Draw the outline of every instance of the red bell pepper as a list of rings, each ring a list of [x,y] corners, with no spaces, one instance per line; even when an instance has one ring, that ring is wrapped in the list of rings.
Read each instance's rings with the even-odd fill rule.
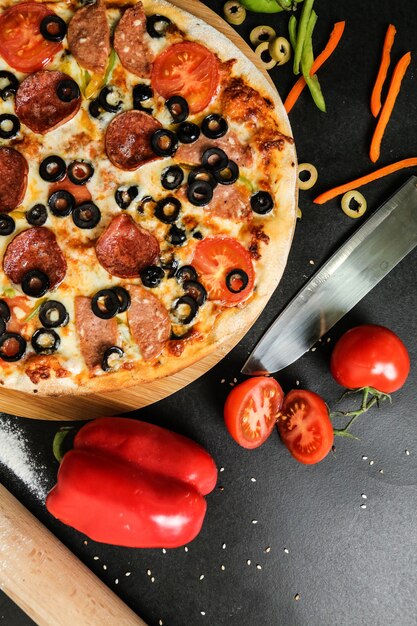
[[[75,528],[94,540],[122,546],[142,548],[149,547],[178,547],[190,542],[200,531],[206,511],[206,502],[202,494],[213,488],[217,477],[217,470],[213,460],[203,448],[186,438],[156,426],[125,418],[100,418],[81,428],[74,441],[74,449],[65,454],[58,473],[58,483],[47,496],[46,505],[49,512],[63,522]]]

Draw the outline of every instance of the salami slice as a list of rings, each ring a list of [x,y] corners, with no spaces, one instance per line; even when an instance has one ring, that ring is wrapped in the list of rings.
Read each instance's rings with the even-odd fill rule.
[[[67,34],[69,47],[73,55],[79,64],[84,68],[98,74],[104,74],[107,66],[110,53],[110,32],[107,20],[105,6],[101,0],[99,0],[93,4],[78,10],[74,15],[69,24]]]
[[[0,212],[7,213],[15,209],[22,201],[25,195],[27,186],[28,166],[25,157],[16,150],[8,147],[0,147]]]
[[[75,116],[81,106],[81,96],[78,88],[72,78],[63,72],[42,70],[25,78],[20,85],[16,94],[16,112],[21,122],[31,129],[35,133],[44,134],[64,124]],[[68,101],[71,95],[65,95],[65,101],[58,96],[60,84],[64,81],[71,81],[67,84],[73,85],[78,91],[78,95],[74,93],[73,98]]]
[[[116,28],[114,36],[114,47],[119,57],[121,63],[125,69],[142,78],[149,78],[151,74],[153,56],[147,43],[146,39],[148,36],[146,30],[146,16],[141,2],[138,3],[125,11]]]
[[[5,273],[13,283],[19,284],[26,273],[32,270],[39,270],[48,276],[50,283],[50,289],[53,289],[61,283],[65,276],[67,268],[67,263],[52,231],[44,227],[35,227],[26,230],[18,234],[9,244],[6,250],[3,260],[3,268]]]
[[[161,352],[165,343],[170,338],[171,325],[168,313],[165,307],[159,299],[153,294],[141,287],[137,286],[131,286],[129,290],[131,298],[131,305],[128,311],[128,322],[132,336],[139,346],[144,360],[149,361],[157,357]]]
[[[201,163],[201,158],[205,150],[209,148],[216,147],[225,151],[229,158],[240,166],[250,167],[253,162],[252,150],[248,144],[242,144],[237,136],[234,132],[229,130],[226,135],[218,139],[209,139],[201,134],[198,140],[191,144],[181,144],[174,157],[178,161],[193,164],[197,164]]]
[[[124,278],[137,277],[143,268],[155,263],[159,255],[159,242],[150,232],[136,224],[130,215],[124,213],[113,220],[99,238],[96,244],[96,253],[99,263],[112,275]]]
[[[207,208],[208,212],[212,215],[233,221],[243,221],[252,217],[252,212],[250,204],[250,191],[245,185],[236,183],[232,185],[219,185],[214,189],[213,198]]]
[[[117,345],[118,337],[118,330],[116,318],[106,319],[101,319],[94,314],[91,308],[91,298],[82,296],[75,296],[75,324],[80,344],[81,352],[88,368],[93,369],[97,366],[101,365],[104,353],[111,346]]]
[[[112,120],[107,129],[105,139],[105,147],[108,158],[115,166],[123,170],[134,170],[147,162],[154,160],[158,158],[153,151],[151,147],[151,138],[153,133],[162,127],[159,121],[147,114],[141,111],[133,110],[121,113]]]

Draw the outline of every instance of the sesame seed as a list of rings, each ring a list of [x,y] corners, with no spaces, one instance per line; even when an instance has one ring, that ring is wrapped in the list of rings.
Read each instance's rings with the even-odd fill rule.
[[[184,548],[185,553],[186,552],[188,552],[188,548],[186,545]]]
[[[165,553],[167,552],[165,548],[163,548],[162,551],[163,554],[167,554]]]
[[[119,579],[117,577],[115,580],[115,584],[118,584],[119,583]]]
[[[266,553],[268,553],[272,550],[271,549],[268,545],[268,547],[264,549],[265,554]]]
[[[153,577],[151,577],[150,581],[151,579],[151,583],[154,583],[155,582],[155,578]]]
[[[255,483],[256,482],[256,478],[252,477],[251,480],[251,482]]]
[[[251,565],[251,561],[249,558],[247,561],[247,565]]]
[[[296,385],[299,386],[300,385],[300,381],[298,380],[296,380]]]
[[[284,551],[287,555],[289,552],[288,548],[284,548]]]
[[[225,468],[223,467],[221,467],[219,471],[219,472],[223,472]]]
[[[221,565],[221,570],[224,571],[226,570],[224,569],[226,569],[224,565]]]
[[[224,378],[220,381],[222,385],[223,384],[226,382]]]
[[[252,524],[257,524],[258,522],[258,520],[254,520],[256,519],[252,520]]]
[[[313,352],[317,350],[317,348],[316,347],[312,347],[311,350],[311,352]]]
[[[107,565],[103,565],[103,570],[107,570]]]
[[[204,577],[204,574],[201,574],[199,578],[200,581],[204,579],[205,575]]]
[[[202,611],[200,612],[202,616],[205,616],[206,615],[205,611]]]
[[[310,265],[314,265],[315,264],[314,260],[310,260],[309,263]]]
[[[331,339],[329,336],[326,340],[327,344],[328,343],[332,340]]]
[[[361,504],[360,507],[362,509],[366,509],[367,508],[366,504]]]
[[[229,386],[233,387],[234,385],[234,383],[233,382],[229,382]]]
[[[220,486],[218,487],[219,491],[222,491],[220,492],[224,491],[224,487],[223,486]]]
[[[161,618],[159,621],[159,626],[163,626],[163,622]]]
[[[367,460],[369,458],[367,456],[363,455],[362,458],[363,460]]]
[[[367,499],[367,498],[366,494],[362,493],[361,496],[363,499]]]
[[[301,599],[301,595],[298,593],[297,592],[294,596],[294,600],[299,601]]]
[[[86,540],[84,540],[83,543],[84,545],[88,545],[88,541]]]
[[[95,560],[99,560],[99,557],[98,556],[94,556],[93,559]]]
[[[371,467],[374,463],[374,461],[372,460],[371,461],[370,459],[369,464]]]
[[[150,576],[151,576],[151,571],[149,568],[147,571],[147,575]]]
[[[223,543],[222,545],[222,549],[226,549],[226,543]]]
[[[256,567],[259,571],[260,570],[262,569],[262,566],[259,564],[257,564]]]
[[[382,470],[381,468],[379,471],[380,474],[383,474],[384,472],[383,468]]]
[[[407,449],[406,448],[405,453],[408,457],[410,455],[410,451]]]
[[[125,575],[127,577],[131,575],[131,574],[130,570],[129,572],[126,572]]]

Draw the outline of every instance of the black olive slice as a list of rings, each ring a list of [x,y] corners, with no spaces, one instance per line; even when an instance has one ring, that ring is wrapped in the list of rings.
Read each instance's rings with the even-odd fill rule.
[[[0,335],[2,335],[6,330],[6,323],[4,319],[0,317]]]
[[[10,309],[6,301],[2,299],[0,299],[0,318],[5,322],[7,323],[10,319]]]
[[[207,298],[207,292],[203,285],[200,282],[192,280],[188,280],[183,283],[183,288],[186,294],[190,296],[197,302],[198,306],[202,306]]]
[[[160,262],[161,266],[165,271],[167,273],[167,277],[170,278],[174,277],[176,273],[178,266],[178,261],[171,255],[166,255],[162,257],[160,257]]]
[[[32,336],[31,343],[33,348],[36,353],[46,355],[51,354],[56,351],[59,347],[60,343],[60,337],[55,331],[51,329],[42,328],[36,330]]]
[[[198,305],[196,301],[190,295],[186,295],[180,297],[175,303],[173,308],[175,316],[178,321],[183,324],[187,324],[191,323],[194,319],[198,311]]]
[[[65,326],[69,323],[69,316],[65,306],[61,302],[54,300],[49,300],[42,304],[39,310],[39,320],[45,328],[53,328]]]
[[[31,209],[26,212],[25,216],[28,223],[33,226],[42,226],[46,221],[48,216],[47,209],[45,205],[39,203],[39,204],[34,205]]]
[[[91,303],[91,307],[94,314],[101,319],[110,319],[116,316],[119,311],[120,303],[117,294],[111,289],[104,289],[97,292],[93,297]]]
[[[153,14],[155,15],[148,16],[146,22],[146,28],[149,35],[153,38],[161,38],[165,36],[167,30],[171,23],[171,21],[165,16],[158,14]]]
[[[179,187],[182,183],[184,179],[184,173],[182,169],[179,165],[174,165],[164,169],[161,176],[161,183],[163,187],[168,190],[173,190]]]
[[[154,214],[158,219],[164,223],[169,224],[173,224],[177,219],[179,215],[181,208],[181,202],[176,198],[172,196],[167,196],[167,197],[157,202]]]
[[[124,210],[128,208],[133,200],[137,197],[138,193],[138,186],[131,186],[127,187],[125,186],[121,186],[116,190],[115,195],[115,200],[119,207]]]
[[[213,188],[210,183],[204,180],[195,180],[192,184],[187,186],[187,197],[191,204],[195,206],[204,206],[208,204],[212,200],[213,196]]]
[[[40,32],[45,39],[52,42],[60,42],[66,37],[67,27],[65,21],[57,15],[47,15],[41,20],[40,25]]]
[[[122,104],[122,100],[118,99],[119,94],[114,86],[110,85],[106,85],[100,92],[98,99],[99,104],[103,110],[112,113],[118,112],[121,108]]]
[[[198,167],[190,171],[188,178],[188,184],[190,185],[197,180],[201,180],[205,181],[209,183],[213,189],[217,186],[218,182],[215,177],[214,173],[202,167]]]
[[[72,218],[74,223],[78,228],[85,229],[91,229],[95,227],[100,222],[101,218],[101,213],[99,208],[91,201],[87,201],[75,207],[72,212]]]
[[[212,148],[206,149],[202,156],[202,165],[204,168],[214,172],[223,170],[227,167],[229,160],[225,152],[219,148]]]
[[[80,97],[80,90],[78,84],[74,80],[70,79],[64,79],[58,83],[56,89],[56,93],[59,99],[63,102],[67,103],[77,99]]]
[[[140,271],[140,275],[143,285],[149,288],[154,288],[158,286],[161,282],[165,274],[163,269],[161,267],[154,265],[146,267]]]
[[[42,296],[49,290],[50,286],[50,281],[48,276],[43,272],[39,270],[34,269],[27,272],[23,277],[21,283],[21,287],[23,292],[28,296],[37,298]]]
[[[138,212],[142,214],[147,214],[148,212],[154,214],[157,204],[155,200],[150,196],[144,196],[140,201],[137,207]]]
[[[0,236],[5,236],[9,235],[14,232],[15,228],[15,222],[12,217],[6,214],[0,214]]]
[[[263,215],[271,211],[274,207],[274,203],[272,197],[270,193],[265,191],[259,191],[252,195],[250,200],[252,211],[258,214]]]
[[[5,101],[11,96],[15,94],[19,86],[19,82],[14,74],[6,70],[2,70],[0,73],[0,97]]]
[[[182,246],[185,242],[187,238],[185,230],[180,228],[173,223],[169,230],[168,235],[168,241],[173,245],[178,246]]]
[[[48,182],[56,182],[64,178],[66,174],[66,164],[64,160],[60,157],[56,155],[52,155],[42,160],[39,167],[39,173],[42,179]]]
[[[203,239],[203,235],[200,231],[196,231],[192,234],[193,238],[194,238],[198,240],[202,240]]]
[[[88,110],[90,115],[94,118],[99,118],[102,112],[102,109],[99,102],[97,98],[92,100],[89,104]]]
[[[152,98],[153,96],[153,92],[152,88],[148,85],[141,83],[134,86],[132,91],[133,103],[134,105],[142,102]]]
[[[64,217],[70,215],[73,210],[75,206],[75,199],[73,195],[69,192],[65,190],[58,190],[52,194],[48,199],[48,205],[51,211],[55,216],[60,217]]]
[[[102,370],[106,372],[111,371],[114,367],[115,362],[121,359],[124,355],[124,351],[120,347],[116,346],[111,346],[105,350],[102,360],[101,365]]]
[[[235,268],[229,272],[226,276],[225,282],[227,287],[231,293],[236,294],[241,292],[245,289],[248,284],[249,280],[247,273],[239,268]]]
[[[223,169],[219,171],[213,172],[216,179],[220,184],[227,185],[234,184],[238,180],[239,176],[239,168],[237,164],[233,161],[229,160],[228,165]]]
[[[178,126],[177,131],[177,136],[180,142],[184,144],[190,144],[196,142],[200,135],[200,128],[196,124],[189,122],[183,122]]]
[[[179,283],[183,283],[187,281],[198,281],[198,275],[196,269],[191,265],[184,265],[179,268],[176,273],[175,277]]]
[[[138,110],[143,112],[149,115],[153,115],[153,108],[151,107],[144,107],[139,101],[134,107],[135,110]]]
[[[82,160],[77,160],[72,162],[68,165],[67,174],[71,182],[77,185],[83,185],[87,183],[92,177],[94,173],[94,168],[90,162]]]
[[[165,103],[165,105],[171,115],[174,122],[179,123],[184,122],[187,118],[189,114],[189,107],[187,102],[182,96],[174,95],[168,99]]]
[[[222,137],[227,133],[228,129],[228,125],[224,117],[218,114],[210,114],[203,119],[201,126],[201,130],[203,134],[207,137],[211,139],[216,139]]]
[[[130,306],[131,302],[131,298],[129,292],[121,286],[117,286],[112,289],[116,295],[119,301],[119,313],[122,313],[126,311]]]
[[[0,359],[7,362],[15,362],[19,360],[24,354],[26,350],[26,341],[20,334],[16,333],[8,332],[4,332],[0,337]]]
[[[19,120],[15,115],[9,114],[2,114],[0,117],[0,138],[5,139],[9,139],[15,137],[19,133],[20,129],[20,124]]]
[[[175,133],[169,130],[165,129],[159,129],[152,134],[151,141],[151,145],[153,152],[159,156],[172,156],[176,151],[178,147],[178,139]]]

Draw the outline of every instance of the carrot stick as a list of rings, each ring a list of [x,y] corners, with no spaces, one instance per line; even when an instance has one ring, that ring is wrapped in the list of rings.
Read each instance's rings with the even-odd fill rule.
[[[372,93],[370,105],[371,111],[374,117],[377,117],[381,108],[381,93],[387,74],[390,63],[390,57],[391,49],[393,45],[396,32],[396,27],[390,24],[387,30],[383,46],[382,55],[379,69]]]
[[[356,189],[361,186],[365,185],[375,180],[383,177],[402,169],[410,167],[417,167],[417,157],[409,158],[398,161],[374,171],[369,174],[365,175],[350,182],[331,189],[321,194],[313,200],[315,204],[323,204],[328,201],[333,199],[339,195],[346,193],[348,191]]]
[[[394,70],[386,99],[384,103],[371,141],[370,150],[370,157],[373,163],[379,160],[381,143],[384,133],[390,118],[397,98],[399,93],[402,81],[411,59],[411,54],[409,51],[399,60]]]
[[[310,71],[311,78],[331,55],[339,43],[345,27],[345,21],[342,21],[335,24],[327,44],[323,50],[315,60]],[[284,104],[285,110],[289,113],[298,99],[306,84],[304,77],[300,77],[293,87],[287,97]]]

